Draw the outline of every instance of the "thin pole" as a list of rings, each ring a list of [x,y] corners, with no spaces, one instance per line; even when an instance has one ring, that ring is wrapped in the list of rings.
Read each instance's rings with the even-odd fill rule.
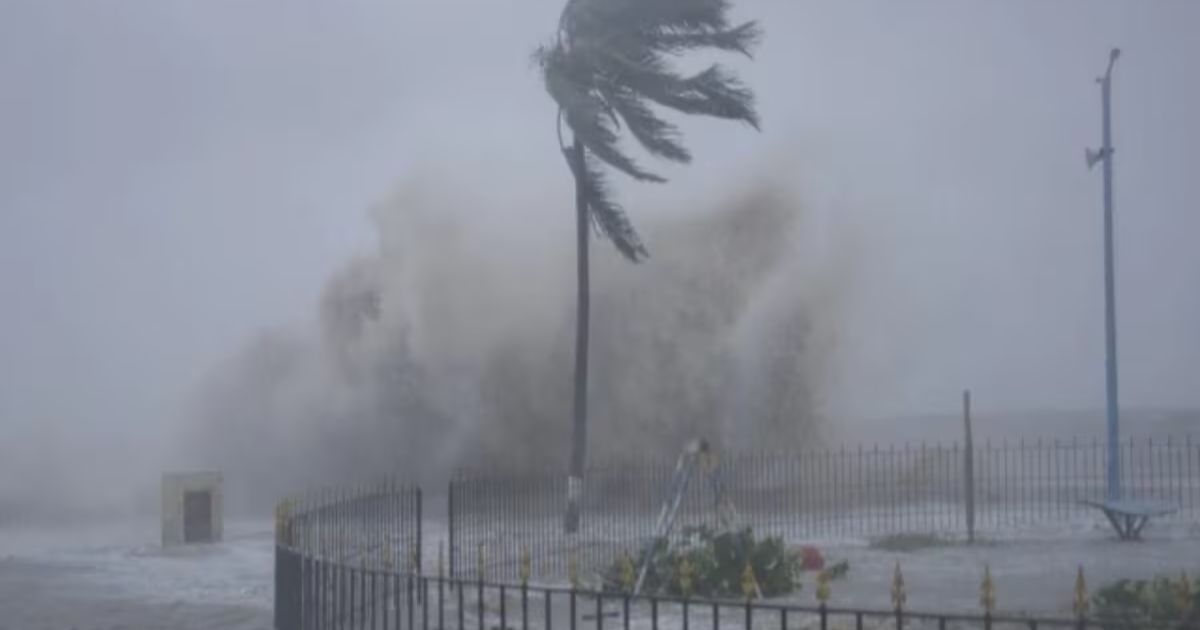
[[[971,396],[969,390],[964,390],[962,399],[965,434],[964,456],[965,478],[966,524],[967,525],[968,541],[973,543],[975,536],[975,494],[974,471],[974,455],[971,416]]]
[[[1108,458],[1107,469],[1107,499],[1114,500],[1121,499],[1119,445],[1118,374],[1117,369],[1114,260],[1113,213],[1113,151],[1111,133],[1111,79],[1113,66],[1121,51],[1114,47],[1110,52],[1109,62],[1105,75],[1097,80],[1101,87],[1103,118],[1103,145],[1098,153],[1089,152],[1087,158],[1089,169],[1097,162],[1103,162],[1104,228],[1105,284],[1107,441]]]
[[[589,239],[591,226],[585,180],[587,176],[584,144],[577,138],[569,151],[576,184],[577,236],[577,310],[573,399],[573,412],[570,466],[567,487],[567,503],[564,518],[564,533],[575,534],[579,527],[586,452],[590,296]]]

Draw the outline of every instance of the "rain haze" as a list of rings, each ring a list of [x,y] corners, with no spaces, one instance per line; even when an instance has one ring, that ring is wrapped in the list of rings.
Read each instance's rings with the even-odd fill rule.
[[[211,467],[225,471],[231,511],[249,516],[269,514],[274,497],[303,485],[397,472],[439,484],[453,467],[483,460],[515,466],[535,455],[563,465],[569,444],[574,297],[574,186],[556,139],[556,110],[531,54],[553,39],[562,1],[234,2],[4,0],[0,7],[0,522],[69,514],[156,514],[163,470]],[[727,60],[756,94],[763,129],[708,119],[678,120],[695,160],[685,168],[641,158],[670,179],[653,185],[612,177],[616,194],[646,241],[650,257],[632,266],[604,239],[593,239],[591,437],[596,458],[638,449],[672,459],[686,439],[703,432],[729,449],[869,442],[894,438],[954,440],[962,389],[974,391],[981,435],[1102,435],[1105,401],[1101,178],[1085,166],[1084,149],[1100,145],[1100,76],[1112,46],[1123,49],[1113,87],[1120,390],[1127,434],[1200,429],[1200,234],[1199,112],[1200,4],[1189,2],[820,2],[737,0],[734,18],[758,20],[766,34],[753,59]]]

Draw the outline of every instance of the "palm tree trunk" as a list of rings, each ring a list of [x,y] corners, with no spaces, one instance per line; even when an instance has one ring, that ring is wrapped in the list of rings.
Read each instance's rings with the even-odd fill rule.
[[[576,139],[569,152],[576,186],[577,244],[577,320],[575,356],[572,439],[567,494],[567,508],[564,520],[564,531],[571,534],[578,532],[580,518],[580,504],[583,487],[586,451],[590,295],[589,244],[590,221],[585,179],[586,175],[584,146]]]

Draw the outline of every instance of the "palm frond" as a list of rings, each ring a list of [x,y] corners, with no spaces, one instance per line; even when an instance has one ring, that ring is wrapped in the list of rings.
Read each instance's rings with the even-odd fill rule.
[[[610,49],[588,49],[590,60],[609,80],[624,86],[645,98],[682,113],[703,115],[746,122],[758,130],[759,121],[754,105],[754,93],[718,63],[695,75],[688,77],[679,76],[660,56],[651,51],[636,51],[632,54]]]
[[[588,200],[589,215],[596,230],[611,241],[620,253],[629,260],[636,263],[648,257],[648,252],[624,210],[612,197],[607,179],[593,158],[585,155],[582,172],[578,172],[575,160],[570,157],[568,148],[564,153],[577,179],[583,183],[584,193]]]
[[[632,136],[650,153],[675,162],[687,163],[691,161],[691,154],[680,142],[680,133],[675,126],[661,119],[636,93],[622,86],[608,84],[599,88],[605,100],[621,118]]]
[[[574,80],[566,59],[559,59],[551,55],[545,67],[545,81],[547,90],[562,110],[565,119],[579,141],[599,159],[638,180],[657,182],[665,181],[662,177],[645,170],[619,149],[615,119],[611,112],[613,108],[594,91]]]
[[[727,70],[717,63],[696,75],[685,79],[683,89],[673,94],[668,93],[657,99],[647,96],[666,106],[684,113],[699,114],[719,118],[745,122],[756,129],[760,129],[760,122],[755,109],[753,92]]]
[[[676,54],[693,50],[707,48],[740,53],[748,57],[752,57],[752,50],[761,42],[762,31],[756,22],[750,21],[733,28],[723,30],[707,29],[695,29],[687,30],[663,28],[644,31],[636,34],[642,45],[652,50]]]
[[[573,173],[585,188],[595,228],[612,241],[624,256],[635,262],[646,256],[646,250],[621,207],[613,201],[600,162],[642,181],[666,181],[642,167],[619,148],[621,125],[650,155],[684,164],[692,160],[677,127],[662,119],[651,106],[657,105],[686,114],[696,114],[744,122],[758,129],[759,123],[752,91],[721,65],[713,65],[692,76],[681,75],[668,61],[666,57],[707,49],[750,55],[763,34],[755,21],[731,26],[727,17],[731,0],[568,0],[560,20],[556,44],[539,50],[535,56],[542,66],[546,88],[559,107],[561,116],[585,150],[585,163],[577,166],[568,155]]]
[[[618,32],[631,29],[657,28],[726,30],[728,26],[726,15],[729,8],[729,0],[571,0],[564,12],[561,25],[570,37]]]

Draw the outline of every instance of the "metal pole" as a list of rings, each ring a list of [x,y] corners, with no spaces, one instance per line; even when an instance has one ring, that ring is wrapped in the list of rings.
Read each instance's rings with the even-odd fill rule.
[[[1104,76],[1097,79],[1102,91],[1103,143],[1099,152],[1088,151],[1086,155],[1088,165],[1090,169],[1098,162],[1103,162],[1105,286],[1107,436],[1107,499],[1114,500],[1121,499],[1120,476],[1118,383],[1116,345],[1113,216],[1113,192],[1112,188],[1113,166],[1113,151],[1111,133],[1111,79],[1113,67],[1120,54],[1120,50],[1114,47],[1110,52],[1109,63]]]
[[[965,432],[964,463],[965,471],[965,486],[966,522],[969,542],[973,543],[975,538],[975,494],[974,471],[974,455],[971,416],[971,398],[969,389],[963,391],[963,413]]]
[[[453,475],[448,485],[447,509],[448,517],[448,549],[449,577],[453,580],[457,577],[456,570],[456,562],[455,558],[457,549],[457,545],[455,523],[455,489],[456,481]]]

